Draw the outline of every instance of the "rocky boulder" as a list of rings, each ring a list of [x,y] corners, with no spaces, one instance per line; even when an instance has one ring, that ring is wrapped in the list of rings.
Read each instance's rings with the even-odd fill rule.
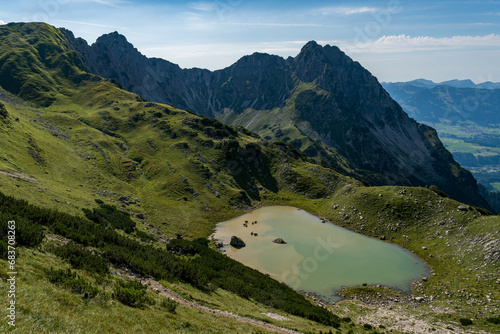
[[[278,238],[272,241],[275,243],[280,244],[287,244],[282,238]]]
[[[236,248],[241,248],[246,246],[245,242],[240,238],[236,236],[232,236],[231,238],[230,245]]]

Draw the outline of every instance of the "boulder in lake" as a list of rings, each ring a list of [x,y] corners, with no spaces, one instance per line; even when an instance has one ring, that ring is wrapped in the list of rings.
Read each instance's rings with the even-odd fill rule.
[[[278,238],[272,241],[275,243],[280,244],[287,244],[282,238]]]
[[[231,238],[230,245],[236,248],[241,248],[246,246],[245,242],[240,238],[236,236],[232,236]]]

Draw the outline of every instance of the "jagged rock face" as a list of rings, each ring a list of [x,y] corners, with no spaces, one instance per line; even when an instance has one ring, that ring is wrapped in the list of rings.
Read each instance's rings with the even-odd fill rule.
[[[165,60],[145,57],[127,41],[125,37],[115,32],[101,36],[91,47],[83,39],[75,39],[70,32],[66,31],[69,39],[73,41],[75,47],[81,55],[90,71],[103,77],[115,79],[126,89],[141,95],[152,101],[172,104],[179,108],[190,110],[196,113],[213,117],[216,113],[227,107],[241,113],[245,108],[264,109],[271,109],[283,106],[294,87],[294,81],[289,72],[287,61],[280,57],[257,53],[244,57],[232,66],[225,69],[213,72],[207,70],[195,68],[191,69],[182,69],[177,65]]]
[[[207,91],[208,83],[212,78],[212,73],[207,70],[197,69],[183,70],[177,65],[161,59],[148,58],[143,55],[128,42],[125,37],[117,33],[113,33],[101,36],[91,47],[82,38],[75,39],[71,32],[66,31],[68,39],[72,41],[75,48],[80,54],[90,71],[103,77],[117,80],[125,89],[141,95],[151,101],[160,102],[166,102],[182,109],[193,110],[205,110],[212,100],[211,93]]]
[[[240,113],[249,108],[260,110],[268,110],[284,106],[286,100],[290,97],[291,91],[294,87],[294,82],[285,60],[277,56],[271,56],[266,54],[254,53],[253,55],[243,57],[236,63],[230,67],[213,73],[217,79],[211,85],[218,103],[220,107],[209,110],[209,114],[214,114],[224,108],[228,108]]]
[[[398,104],[393,100],[374,77],[358,63],[353,61],[337,48],[329,46],[322,47],[311,41],[302,50],[298,56],[291,61],[291,69],[301,82],[315,82],[318,88],[329,93],[321,94],[310,91],[303,91],[304,96],[296,106],[301,118],[307,120],[323,141],[345,155],[352,164],[358,168],[374,172],[385,177],[369,180],[381,184],[437,185],[442,189],[459,199],[467,202],[468,192],[472,192],[478,198],[476,181],[470,173],[459,166],[439,140],[435,131],[410,119]]]
[[[334,46],[321,46],[314,42],[307,43],[295,58],[284,58],[258,53],[244,57],[230,67],[213,72],[201,69],[182,69],[177,65],[161,59],[149,59],[141,54],[117,32],[100,37],[91,47],[81,40],[74,40],[75,49],[80,53],[84,62],[93,73],[117,80],[126,89],[139,94],[150,100],[171,104],[205,116],[214,117],[230,111],[239,115],[249,112],[262,111],[259,115],[277,108],[287,112],[293,108],[293,116],[289,121],[302,127],[306,124],[309,138],[319,139],[345,157],[358,173],[374,185],[392,184],[418,186],[435,185],[460,201],[487,207],[487,203],[479,194],[476,181],[470,173],[459,166],[439,140],[435,131],[412,120],[390,96],[369,72]],[[268,126],[283,126],[281,121]]]

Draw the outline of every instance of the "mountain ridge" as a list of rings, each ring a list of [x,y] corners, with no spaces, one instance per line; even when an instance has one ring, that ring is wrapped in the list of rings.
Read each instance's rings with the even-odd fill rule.
[[[215,71],[199,69],[182,69],[177,65],[165,60],[145,57],[118,33],[106,34],[91,46],[77,39],[74,46],[94,74],[117,80],[123,87],[150,100],[166,103],[206,116],[219,119],[230,125],[241,125],[269,139],[282,140],[292,143],[316,162],[328,165],[350,175],[362,178],[375,185],[391,184],[423,186],[434,184],[457,199],[484,207],[489,206],[478,192],[476,182],[470,173],[461,168],[446,151],[432,130],[409,119],[402,109],[389,95],[374,76],[335,46],[321,46],[315,41],[308,42],[297,56],[286,59],[276,56],[258,53],[243,57],[227,68]],[[89,56],[93,50],[99,50],[100,58]]]

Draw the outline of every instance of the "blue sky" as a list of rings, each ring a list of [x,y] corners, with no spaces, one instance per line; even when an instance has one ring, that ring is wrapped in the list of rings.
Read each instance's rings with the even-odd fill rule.
[[[275,1],[225,0],[205,1],[121,0],[24,0],[10,1],[2,0],[3,4],[0,10],[0,23],[24,21],[43,21],[58,27],[66,27],[92,44],[99,35],[115,31],[120,32],[146,56],[163,58],[185,67],[200,67],[214,70],[228,66],[244,55],[256,52],[265,52],[286,57],[296,55],[307,41],[314,40],[323,45],[327,44],[336,45],[369,70],[381,81],[404,81],[420,78],[442,81],[452,79],[470,79],[475,82],[500,81],[500,1],[412,1],[398,0],[376,1]]]

